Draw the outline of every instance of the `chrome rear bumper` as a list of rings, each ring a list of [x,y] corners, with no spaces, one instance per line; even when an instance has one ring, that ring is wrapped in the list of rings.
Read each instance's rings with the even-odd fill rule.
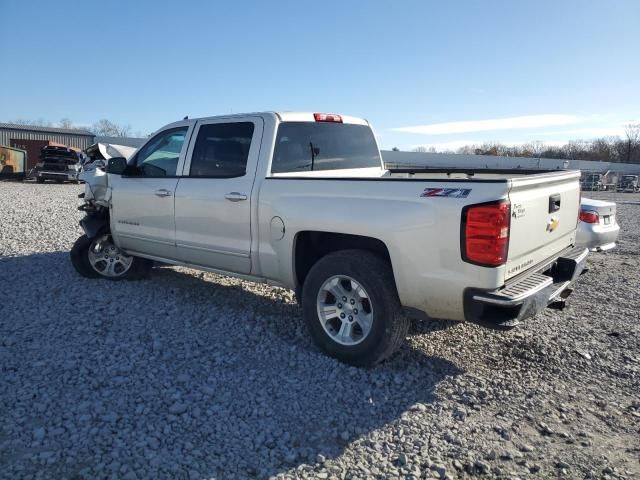
[[[566,298],[572,291],[569,287],[583,271],[589,251],[583,247],[576,247],[560,255],[556,260],[544,267],[544,271],[535,271],[521,278],[517,278],[500,289],[491,291],[470,288],[465,291],[464,303],[466,320],[494,328],[510,328],[519,324],[523,319],[534,316],[549,305],[563,306]]]

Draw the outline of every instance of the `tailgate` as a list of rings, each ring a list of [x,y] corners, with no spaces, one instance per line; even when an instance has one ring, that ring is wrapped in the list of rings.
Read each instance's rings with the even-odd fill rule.
[[[575,243],[575,234],[579,209],[580,196],[579,171],[561,171],[513,178],[509,194],[511,205],[511,217],[509,246],[505,277],[506,280],[543,262],[567,247]]]

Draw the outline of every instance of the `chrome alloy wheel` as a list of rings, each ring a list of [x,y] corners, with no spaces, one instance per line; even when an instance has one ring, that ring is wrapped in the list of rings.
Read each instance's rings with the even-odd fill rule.
[[[127,273],[131,267],[134,259],[132,256],[125,255],[113,242],[109,234],[96,238],[91,244],[88,251],[88,260],[93,269],[99,274],[106,277],[118,277]]]
[[[351,346],[361,343],[371,332],[373,321],[373,309],[369,296],[363,287],[351,277],[344,275],[336,275],[325,281],[319,291],[317,298],[317,311],[319,320],[325,332],[336,342],[342,345]]]

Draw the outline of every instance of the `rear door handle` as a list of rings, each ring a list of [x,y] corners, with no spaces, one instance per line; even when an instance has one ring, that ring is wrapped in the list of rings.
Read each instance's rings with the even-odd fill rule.
[[[225,194],[224,198],[230,201],[235,202],[246,200],[247,200],[247,196],[248,195],[237,192],[232,192]]]
[[[155,191],[155,195],[161,197],[167,197],[172,195],[172,192],[166,189],[160,189]]]

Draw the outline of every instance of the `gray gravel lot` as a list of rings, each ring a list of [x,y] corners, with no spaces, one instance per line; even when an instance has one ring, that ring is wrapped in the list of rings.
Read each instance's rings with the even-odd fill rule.
[[[637,478],[640,468],[640,194],[615,195],[623,231],[616,251],[591,256],[589,273],[581,277],[567,309],[561,312],[549,310],[520,328],[506,334],[444,321],[417,324],[405,348],[380,367],[368,370],[345,366],[316,352],[304,330],[299,309],[289,291],[181,268],[157,267],[150,281],[112,282],[79,278],[69,262],[68,251],[80,233],[77,195],[83,188],[72,185],[4,183],[0,184],[0,283],[4,288],[0,308],[0,478],[138,479],[149,478],[433,478]],[[584,194],[602,199],[613,194]]]

